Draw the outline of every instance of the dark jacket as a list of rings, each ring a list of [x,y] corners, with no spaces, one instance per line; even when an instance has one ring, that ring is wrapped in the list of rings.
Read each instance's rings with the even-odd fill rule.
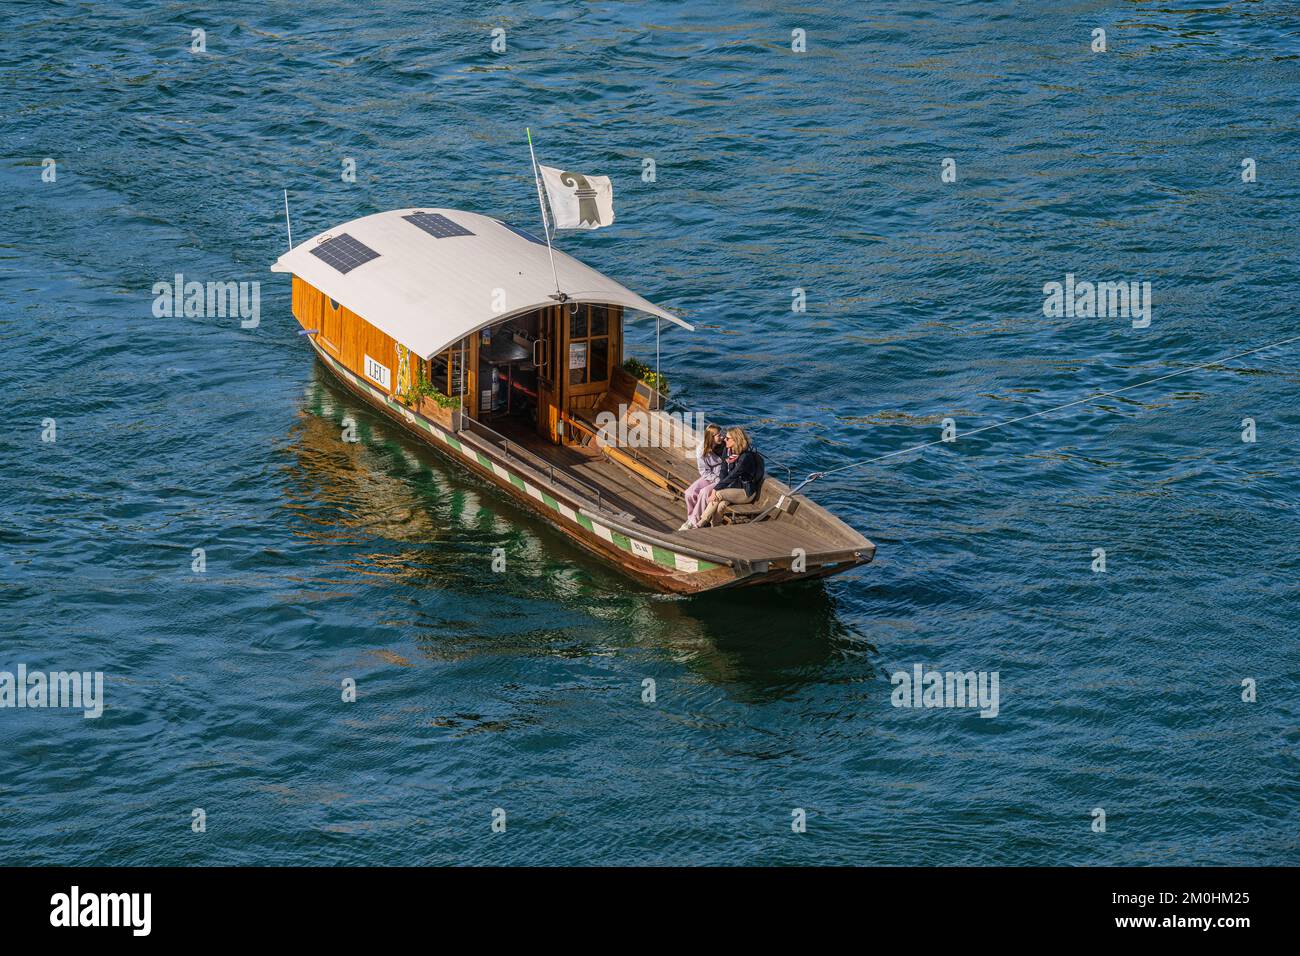
[[[721,490],[729,488],[741,488],[751,500],[757,497],[766,473],[762,456],[751,447],[741,454],[734,462],[724,463],[722,474],[714,490]]]

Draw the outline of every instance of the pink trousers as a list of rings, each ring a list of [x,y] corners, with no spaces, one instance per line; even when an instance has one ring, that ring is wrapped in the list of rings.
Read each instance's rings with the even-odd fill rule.
[[[685,491],[685,498],[687,506],[687,516],[691,523],[697,525],[706,507],[708,496],[715,485],[715,481],[706,477],[700,477]]]

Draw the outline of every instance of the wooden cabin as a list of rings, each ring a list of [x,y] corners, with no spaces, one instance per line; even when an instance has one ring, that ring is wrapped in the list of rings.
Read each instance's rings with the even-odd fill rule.
[[[870,561],[875,548],[866,538],[769,475],[756,502],[730,509],[724,525],[679,532],[685,512],[683,492],[698,475],[695,459],[698,438],[692,420],[666,411],[662,396],[624,370],[624,319],[642,313],[690,330],[689,324],[559,250],[548,251],[545,241],[489,216],[448,209],[402,209],[363,217],[314,237],[285,253],[271,269],[292,274],[292,310],[322,362],[352,391],[429,443],[537,512],[574,539],[637,579],[660,590],[689,593],[734,585],[825,576]],[[611,421],[650,432],[658,441],[628,441]]]

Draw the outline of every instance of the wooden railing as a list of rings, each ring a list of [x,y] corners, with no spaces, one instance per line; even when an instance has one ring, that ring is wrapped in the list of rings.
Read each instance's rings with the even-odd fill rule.
[[[571,492],[575,490],[589,501],[594,503],[599,511],[617,515],[622,513],[607,507],[600,490],[574,477],[562,469],[557,470],[554,464],[528,450],[519,443],[509,439],[482,423],[467,416],[463,420],[463,431],[467,431],[493,445],[500,447],[505,458],[513,458],[547,476],[552,486],[559,487],[561,483],[568,485]]]
[[[597,442],[597,445],[608,457],[661,488],[676,494],[682,491],[680,480],[666,470],[659,468],[647,458],[629,446],[622,446],[611,443],[602,435],[600,430],[562,411],[559,419],[577,431],[588,435]]]

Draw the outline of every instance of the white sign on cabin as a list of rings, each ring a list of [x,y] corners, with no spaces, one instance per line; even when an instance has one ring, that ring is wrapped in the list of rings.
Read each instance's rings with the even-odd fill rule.
[[[389,368],[379,363],[367,354],[364,357],[364,375],[379,384],[386,389],[390,387],[391,377],[391,373]]]
[[[587,365],[587,342],[580,343],[570,343],[569,352],[569,370],[585,369]]]

